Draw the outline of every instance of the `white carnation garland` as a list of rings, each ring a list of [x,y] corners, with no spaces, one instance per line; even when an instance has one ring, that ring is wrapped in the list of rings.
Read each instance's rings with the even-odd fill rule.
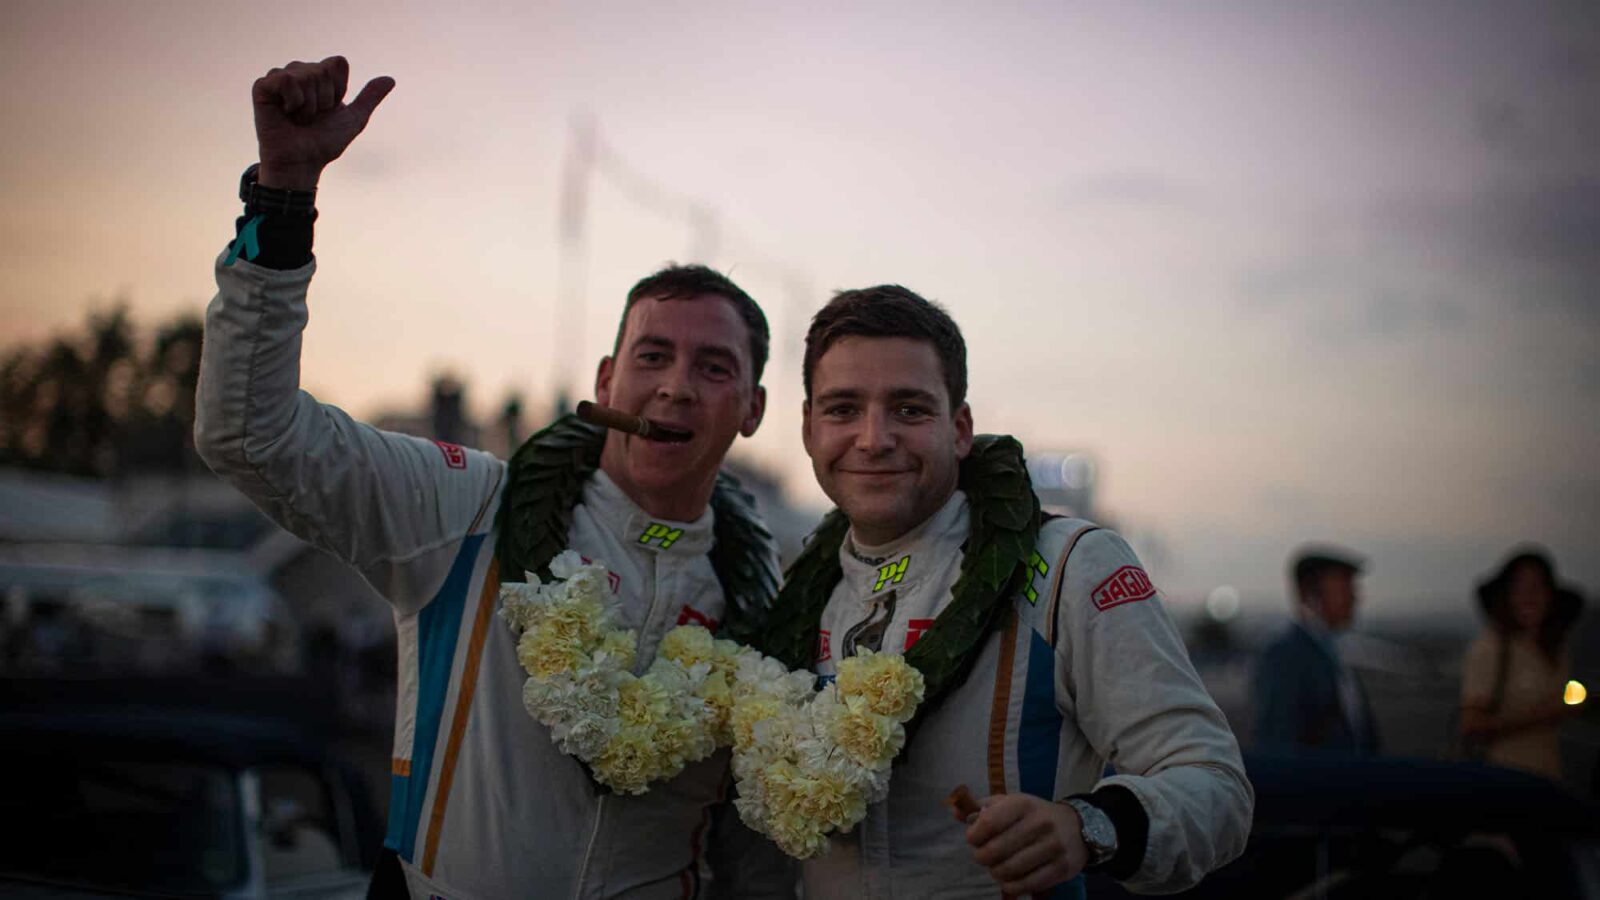
[[[517,658],[529,676],[523,691],[524,706],[535,719],[549,727],[560,750],[585,762],[599,782],[620,793],[637,794],[731,744],[741,818],[796,858],[813,858],[826,850],[829,831],[847,831],[864,817],[867,806],[886,797],[891,764],[905,742],[904,726],[923,698],[923,677],[900,656],[863,653],[840,662],[836,681],[816,691],[813,673],[788,670],[781,662],[735,642],[716,639],[701,626],[678,626],[667,633],[646,673],[633,675],[637,635],[614,625],[605,606],[607,570],[568,549],[549,563],[553,580],[545,584],[530,573],[528,583],[501,585],[501,614],[518,637]]]

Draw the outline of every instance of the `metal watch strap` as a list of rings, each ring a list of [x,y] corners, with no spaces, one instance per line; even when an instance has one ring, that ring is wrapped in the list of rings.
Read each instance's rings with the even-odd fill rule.
[[[1089,855],[1086,867],[1096,867],[1104,864],[1113,858],[1117,851],[1117,835],[1115,826],[1106,812],[1087,800],[1079,797],[1070,797],[1060,801],[1070,806],[1080,815],[1081,833]]]
[[[252,163],[241,176],[239,195],[249,213],[264,213],[293,216],[310,216],[315,214],[316,190],[300,190],[266,187],[258,183],[260,164]]]

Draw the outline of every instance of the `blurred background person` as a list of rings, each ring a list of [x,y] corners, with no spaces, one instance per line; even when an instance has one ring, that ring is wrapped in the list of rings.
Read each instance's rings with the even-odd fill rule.
[[[1567,641],[1583,604],[1580,593],[1557,583],[1552,562],[1542,549],[1528,548],[1514,554],[1495,574],[1477,587],[1477,598],[1486,618],[1486,627],[1466,651],[1462,672],[1460,730],[1470,753],[1496,765],[1522,769],[1560,781],[1562,775],[1559,724],[1582,707],[1563,702],[1569,675]]]
[[[1253,682],[1255,718],[1255,746],[1260,749],[1283,750],[1319,749],[1375,756],[1378,748],[1377,728],[1365,692],[1354,672],[1342,661],[1336,639],[1352,622],[1358,600],[1356,578],[1362,571],[1360,558],[1339,548],[1306,547],[1296,553],[1290,565],[1295,596],[1294,621],[1261,653]]]

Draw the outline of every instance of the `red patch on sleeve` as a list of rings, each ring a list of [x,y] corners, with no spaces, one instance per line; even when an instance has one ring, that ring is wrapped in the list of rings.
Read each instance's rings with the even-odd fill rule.
[[[687,605],[683,605],[677,620],[677,625],[695,624],[704,627],[713,634],[717,632],[718,624],[717,620]]]
[[[815,662],[819,663],[827,661],[831,659],[831,652],[830,631],[825,629],[819,631],[819,638]]]
[[[1149,577],[1142,569],[1134,566],[1123,566],[1095,588],[1091,596],[1095,607],[1102,611],[1122,604],[1145,600],[1155,596],[1156,590]]]
[[[454,469],[465,469],[467,464],[464,448],[456,444],[435,440],[434,442],[440,449],[443,454],[448,467]]]
[[[904,648],[908,652],[932,626],[935,620],[930,618],[908,620],[908,628]]]

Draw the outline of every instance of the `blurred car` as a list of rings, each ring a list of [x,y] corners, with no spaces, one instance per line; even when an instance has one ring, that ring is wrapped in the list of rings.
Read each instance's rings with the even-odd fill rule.
[[[1476,764],[1393,758],[1362,759],[1324,754],[1272,755],[1246,753],[1246,767],[1257,794],[1255,819],[1246,853],[1179,896],[1193,898],[1447,898],[1474,897],[1600,898],[1600,816],[1592,805],[1552,782],[1521,772]],[[1089,897],[1134,897],[1105,875],[1087,878]]]
[[[302,665],[299,628],[286,603],[252,567],[246,554],[191,549],[62,545],[0,545],[0,675],[21,676],[66,673],[170,674],[197,670],[292,674]]]
[[[7,897],[73,897],[132,896],[254,898],[335,898],[364,896],[382,832],[361,776],[331,748],[327,737],[297,714],[266,714],[248,697],[235,712],[222,709],[242,694],[216,683],[97,684],[11,681],[0,686],[0,764],[13,776],[8,790],[0,793],[0,813],[11,826],[0,848],[0,893]],[[305,704],[316,696],[300,684],[278,702]],[[184,702],[204,692],[217,702]]]

